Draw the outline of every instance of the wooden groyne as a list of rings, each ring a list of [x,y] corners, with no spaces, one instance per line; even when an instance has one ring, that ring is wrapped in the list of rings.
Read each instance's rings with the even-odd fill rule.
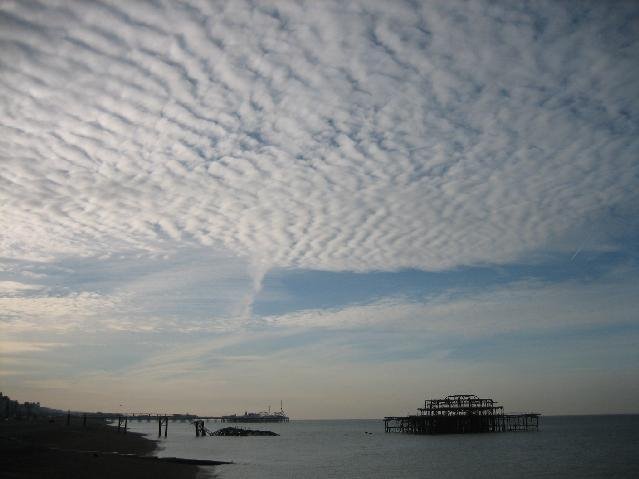
[[[538,430],[540,413],[505,414],[502,406],[498,404],[492,399],[482,398],[469,394],[451,395],[441,399],[434,399],[426,400],[423,408],[418,408],[417,415],[399,416],[389,416],[384,418],[385,432],[398,432],[416,434],[478,433]]]

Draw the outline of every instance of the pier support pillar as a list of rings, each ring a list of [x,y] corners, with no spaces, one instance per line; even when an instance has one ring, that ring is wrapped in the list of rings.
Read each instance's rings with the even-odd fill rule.
[[[168,416],[162,416],[158,415],[158,437],[162,437],[162,427],[164,424],[164,436],[166,439],[167,435],[168,421]]]

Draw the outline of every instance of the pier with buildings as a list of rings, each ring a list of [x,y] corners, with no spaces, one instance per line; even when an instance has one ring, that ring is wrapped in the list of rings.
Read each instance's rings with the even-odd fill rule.
[[[430,399],[426,400],[423,408],[418,408],[418,413],[414,415],[402,416],[390,416],[384,418],[385,431],[419,434],[476,433],[538,430],[540,413],[505,414],[503,407],[492,399],[479,397],[471,394],[448,395],[441,399]]]
[[[233,423],[274,423],[289,422],[289,417],[284,412],[282,402],[280,404],[280,411],[278,411],[271,413],[271,409],[269,405],[268,411],[258,412],[246,412],[242,415],[235,415],[237,414],[223,416],[218,419],[222,422]]]
[[[219,418],[221,422],[234,423],[272,423],[289,422],[289,417],[282,412],[269,413],[265,412],[256,413],[250,412],[246,412],[242,415],[229,415]]]

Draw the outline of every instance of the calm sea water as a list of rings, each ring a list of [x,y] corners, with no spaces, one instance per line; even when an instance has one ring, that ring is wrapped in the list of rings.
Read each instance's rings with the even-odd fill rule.
[[[484,477],[565,477],[574,478],[593,477],[620,478],[639,477],[639,415],[626,416],[571,416],[541,417],[540,431],[464,435],[418,436],[384,432],[382,420],[294,421],[285,424],[243,425],[255,429],[267,429],[280,433],[280,437],[195,437],[194,427],[188,423],[169,423],[168,439],[161,439],[159,455],[232,461],[236,464],[203,469],[204,475],[221,479],[322,478],[431,478]],[[133,422],[133,430],[146,433],[153,439],[157,434],[157,423]],[[209,422],[206,427],[213,430],[227,425]]]

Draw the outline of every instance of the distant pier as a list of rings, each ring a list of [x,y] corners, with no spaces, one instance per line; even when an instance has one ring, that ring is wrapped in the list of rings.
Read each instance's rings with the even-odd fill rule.
[[[269,412],[246,412],[242,415],[204,416],[189,414],[163,414],[143,412],[122,414],[102,413],[85,414],[72,414],[70,410],[65,417],[68,426],[71,422],[71,417],[82,417],[83,426],[87,426],[87,419],[96,419],[108,421],[117,421],[117,431],[127,434],[128,423],[132,421],[158,421],[158,437],[167,437],[169,421],[189,422],[195,425],[196,437],[208,435],[216,435],[205,427],[205,422],[211,421],[225,423],[278,423],[289,422],[289,418],[284,412],[282,408],[277,412],[271,413],[269,408]],[[239,435],[261,435],[261,433],[254,433],[245,431]]]
[[[289,422],[289,417],[282,411],[278,412],[272,413],[262,412],[258,413],[246,412],[242,415],[232,415],[222,416],[221,422],[232,423],[276,423]]]
[[[423,408],[418,408],[417,415],[401,416],[390,416],[384,418],[385,432],[397,432],[415,434],[437,434],[523,431],[538,430],[540,413],[505,414],[502,406],[496,403],[493,399],[483,398],[470,394],[461,395],[450,395],[442,399],[432,399],[426,400]]]

